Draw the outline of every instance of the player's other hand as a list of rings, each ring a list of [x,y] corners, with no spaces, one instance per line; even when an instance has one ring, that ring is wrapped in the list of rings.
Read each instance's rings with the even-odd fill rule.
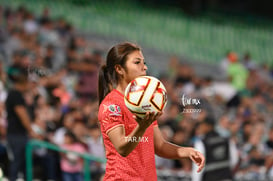
[[[162,115],[162,112],[157,112],[159,113],[153,112],[146,112],[146,114],[144,118],[140,118],[135,115],[134,114],[134,118],[138,123],[141,128],[146,129],[156,120],[158,119],[158,117]]]
[[[198,168],[197,172],[199,172],[204,168],[205,164],[205,159],[204,155],[200,152],[193,148],[188,148],[189,153],[187,154],[189,154],[189,158],[198,166]]]

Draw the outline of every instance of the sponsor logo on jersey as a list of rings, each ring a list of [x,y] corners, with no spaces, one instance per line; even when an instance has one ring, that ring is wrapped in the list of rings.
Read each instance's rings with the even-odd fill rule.
[[[108,108],[110,112],[109,116],[110,115],[121,116],[121,110],[119,106],[114,104],[110,105],[109,104]]]

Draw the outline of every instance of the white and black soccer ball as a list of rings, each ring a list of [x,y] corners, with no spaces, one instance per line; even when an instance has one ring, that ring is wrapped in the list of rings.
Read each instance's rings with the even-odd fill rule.
[[[132,113],[141,118],[145,116],[146,112],[162,112],[166,106],[167,102],[167,92],[164,86],[161,81],[154,77],[150,76],[140,76],[130,82],[126,88],[124,98],[125,103],[127,107]]]

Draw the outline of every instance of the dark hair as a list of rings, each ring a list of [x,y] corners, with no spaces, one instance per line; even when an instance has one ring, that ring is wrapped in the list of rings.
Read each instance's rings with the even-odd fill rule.
[[[125,64],[127,60],[128,55],[135,51],[138,51],[142,49],[137,45],[132,43],[126,42],[115,45],[111,48],[108,53],[106,59],[106,64],[102,66],[101,67],[99,73],[98,86],[99,100],[99,104],[101,103],[104,98],[112,89],[117,83],[118,81],[118,75],[116,71],[115,72],[115,67],[116,65],[120,65],[124,68],[126,69]]]

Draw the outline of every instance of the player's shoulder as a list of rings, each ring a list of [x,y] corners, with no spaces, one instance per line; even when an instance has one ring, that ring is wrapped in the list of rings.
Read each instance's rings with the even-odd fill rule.
[[[114,91],[112,91],[108,94],[107,94],[101,103],[102,104],[107,105],[111,104],[115,104],[121,106],[122,106],[122,105],[124,102],[124,98],[119,95],[118,94],[117,92],[113,90]]]
[[[124,100],[117,96],[115,96],[111,91],[104,99],[101,103],[99,107],[99,112],[103,113],[101,114],[105,114],[109,113],[112,114],[114,113],[116,115],[120,115],[122,111],[124,104],[125,103],[121,101],[125,101]]]

